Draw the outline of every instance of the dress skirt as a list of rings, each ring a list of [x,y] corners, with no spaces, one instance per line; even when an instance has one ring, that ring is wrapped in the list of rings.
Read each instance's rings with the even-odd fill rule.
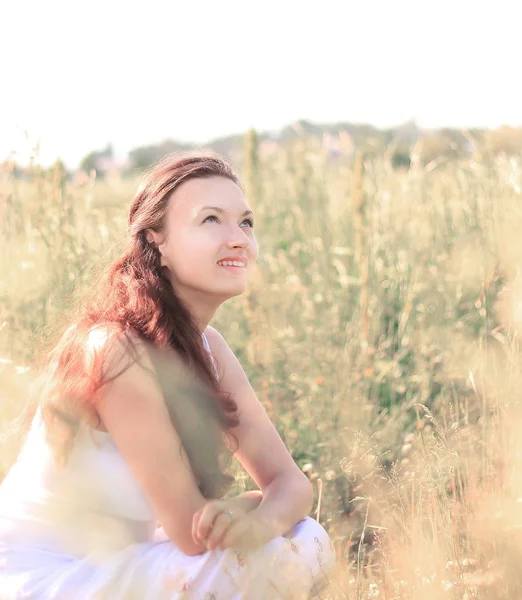
[[[23,539],[23,531],[16,543],[0,543],[0,599],[5,600],[183,600],[189,599],[214,600],[303,600],[315,597],[324,597],[320,593],[327,583],[335,562],[335,555],[332,542],[323,527],[314,519],[307,517],[302,520],[285,536],[277,537],[258,549],[240,552],[233,549],[215,550],[194,556],[185,555],[168,539],[161,528],[157,530],[154,541],[133,544],[103,556],[76,557],[33,545]]]

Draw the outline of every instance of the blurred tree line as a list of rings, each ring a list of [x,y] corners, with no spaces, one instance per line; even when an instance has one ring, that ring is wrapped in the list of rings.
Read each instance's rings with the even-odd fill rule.
[[[409,169],[412,163],[428,165],[486,152],[493,156],[504,155],[510,156],[522,154],[522,127],[503,126],[494,130],[474,129],[461,130],[446,128],[434,130],[423,130],[412,120],[399,126],[386,129],[378,129],[372,125],[341,122],[329,124],[318,124],[301,119],[276,132],[256,132],[259,155],[272,152],[276,148],[292,142],[299,138],[315,138],[320,140],[332,160],[339,158],[345,161],[348,154],[353,156],[360,150],[367,156],[388,156],[394,169]],[[78,170],[88,175],[95,173],[96,177],[103,178],[114,172],[124,176],[135,176],[170,153],[201,148],[211,149],[227,157],[236,165],[243,161],[245,135],[239,134],[213,139],[203,146],[171,139],[167,139],[157,143],[138,147],[130,151],[124,163],[116,158],[112,144],[107,144],[104,148],[91,151],[79,163]],[[9,166],[15,177],[24,178],[25,170],[17,164]]]
[[[332,159],[340,156],[346,159],[347,150],[355,156],[356,150],[362,150],[367,155],[375,154],[379,155],[388,154],[394,168],[408,168],[414,160],[424,165],[434,162],[452,160],[471,155],[479,149],[495,155],[518,155],[522,153],[522,127],[504,126],[494,130],[469,129],[463,130],[444,128],[433,130],[423,130],[412,120],[397,127],[385,129],[378,129],[370,125],[349,123],[317,124],[302,119],[276,132],[258,132],[256,136],[260,154],[271,151],[275,146],[282,146],[300,137],[321,139]],[[127,164],[124,171],[130,175],[142,171],[171,152],[195,149],[202,146],[171,140],[165,140],[156,144],[138,147],[129,152]],[[226,156],[234,162],[242,161],[244,149],[244,134],[223,137],[212,140],[203,146]],[[85,164],[94,169],[92,162],[102,167],[112,149],[110,145],[102,151],[90,153],[79,167],[85,170]],[[105,170],[97,168],[101,175]],[[343,138],[345,143],[336,143]]]

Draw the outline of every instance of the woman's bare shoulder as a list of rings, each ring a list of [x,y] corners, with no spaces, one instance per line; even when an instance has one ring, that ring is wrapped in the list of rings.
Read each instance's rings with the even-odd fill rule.
[[[212,353],[219,363],[224,363],[227,359],[230,360],[231,356],[235,356],[223,335],[215,328],[209,325],[205,330],[204,333],[210,347]]]
[[[124,363],[136,361],[149,370],[151,366],[147,355],[146,344],[135,330],[125,330],[113,324],[98,324],[88,331],[85,346],[85,365],[88,369],[92,369],[100,359],[103,363],[103,369],[106,375],[110,372],[117,371]]]
[[[223,335],[215,328],[209,325],[208,325],[204,332],[205,336],[209,343],[211,349],[213,353],[222,350],[226,346],[228,349],[229,347]]]
[[[231,392],[239,385],[248,383],[248,378],[238,358],[221,333],[213,327],[209,326],[204,330],[212,353],[219,364],[221,374],[220,383],[224,385],[227,390]]]
[[[222,337],[218,330],[216,329],[212,326],[208,325],[205,330],[204,333],[208,340],[209,339],[214,338],[218,336]]]

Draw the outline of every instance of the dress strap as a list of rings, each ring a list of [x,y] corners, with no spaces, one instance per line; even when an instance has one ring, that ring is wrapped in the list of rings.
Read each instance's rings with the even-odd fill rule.
[[[203,331],[201,334],[202,336],[203,344],[208,353],[209,353],[216,377],[219,377],[216,360],[215,359],[212,353],[212,351],[207,338]]]

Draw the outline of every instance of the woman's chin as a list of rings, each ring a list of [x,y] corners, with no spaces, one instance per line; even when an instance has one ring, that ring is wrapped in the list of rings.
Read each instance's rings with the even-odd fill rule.
[[[233,285],[221,286],[213,291],[217,293],[222,296],[226,299],[232,298],[240,295],[245,292],[247,287],[246,283],[237,282]]]

